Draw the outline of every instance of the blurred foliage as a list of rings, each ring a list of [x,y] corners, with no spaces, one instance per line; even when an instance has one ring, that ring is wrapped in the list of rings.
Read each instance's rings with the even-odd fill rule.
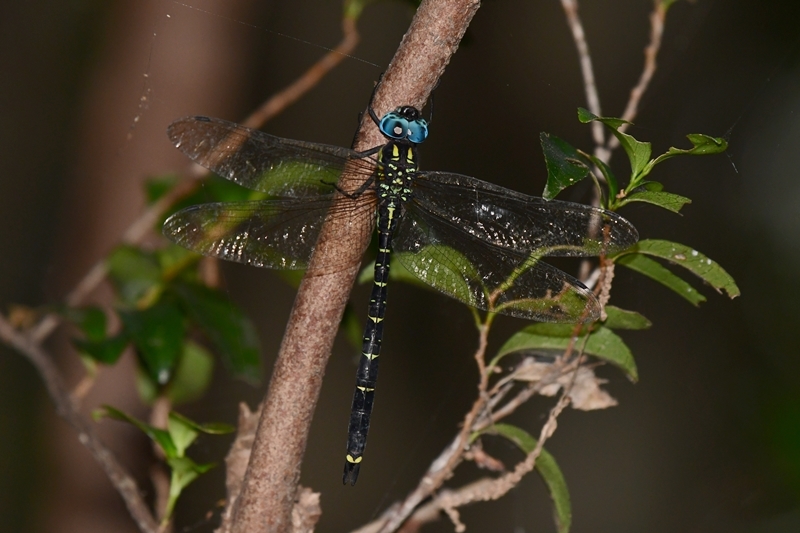
[[[126,245],[116,248],[107,259],[108,273],[118,299],[111,310],[104,311],[95,307],[65,310],[63,314],[76,325],[83,334],[83,338],[75,339],[74,344],[85,358],[97,363],[114,364],[129,345],[134,348],[140,368],[138,386],[146,401],[151,402],[162,394],[176,404],[199,398],[210,383],[213,367],[213,358],[210,352],[193,339],[198,335],[205,340],[233,375],[257,383],[261,374],[259,339],[253,324],[222,290],[204,284],[199,273],[200,256],[170,243],[157,251]],[[222,179],[210,178],[191,195],[176,204],[175,208],[210,197],[217,201],[234,201],[251,196],[249,192]],[[170,191],[178,182],[173,176],[166,176],[147,181],[146,188],[147,200],[154,202]],[[110,333],[107,322],[111,314],[116,315],[114,322],[120,325],[116,331]]]
[[[161,429],[145,423],[121,411],[109,406],[104,406],[92,413],[96,421],[106,417],[132,424],[148,436],[162,451],[171,473],[169,496],[161,525],[167,524],[171,517],[176,503],[182,491],[200,475],[205,473],[215,466],[213,463],[198,464],[185,455],[186,450],[198,437],[201,433],[217,435],[232,433],[236,428],[225,424],[199,424],[175,412],[170,412],[168,418],[167,429]]]

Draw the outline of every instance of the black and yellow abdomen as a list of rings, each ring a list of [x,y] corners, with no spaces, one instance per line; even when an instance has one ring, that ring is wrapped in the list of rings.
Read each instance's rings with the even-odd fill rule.
[[[375,185],[379,202],[377,214],[378,250],[374,267],[374,276],[362,346],[362,352],[357,373],[348,432],[346,459],[344,467],[343,483],[355,484],[357,479],[369,429],[379,365],[379,358],[382,339],[393,232],[402,213],[404,204],[412,193],[412,181],[417,169],[416,146],[409,139],[404,138],[390,141],[380,150],[375,178]]]

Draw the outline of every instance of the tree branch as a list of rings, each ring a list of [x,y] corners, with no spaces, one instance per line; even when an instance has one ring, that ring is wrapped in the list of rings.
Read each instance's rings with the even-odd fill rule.
[[[641,99],[648,87],[657,67],[656,58],[661,46],[667,10],[672,3],[664,0],[653,0],[654,6],[650,16],[650,40],[644,51],[645,59],[643,70],[637,83],[632,90],[624,112],[620,118],[632,123],[636,116]],[[600,100],[596,85],[590,53],[585,38],[585,34],[581,20],[578,14],[578,0],[561,0],[564,11],[578,51],[588,108],[595,115],[602,116]],[[609,162],[612,151],[619,146],[619,142],[614,135],[605,138],[602,124],[594,121],[591,126],[595,145],[594,155],[605,162]],[[622,133],[630,127],[626,124],[618,128]]]
[[[654,0],[654,8],[650,15],[651,32],[649,44],[644,48],[645,62],[644,67],[636,86],[632,90],[627,104],[621,118],[630,122],[634,120],[638,112],[638,107],[642,97],[648,88],[657,67],[656,59],[662,43],[666,14],[670,3],[663,0]],[[610,136],[606,148],[609,152],[614,149],[620,144],[616,136]],[[624,124],[618,129],[623,132],[628,129],[628,125]]]
[[[588,110],[598,116],[602,116],[599,96],[595,80],[592,62],[582,23],[578,13],[578,7],[577,0],[561,0],[562,5],[578,52],[581,71],[584,82],[584,88],[586,96]],[[591,125],[594,142],[598,146],[602,146],[605,140],[603,125],[594,121]]]
[[[366,210],[361,220],[355,220],[347,227],[325,224],[307,272],[299,289],[273,373],[255,439],[241,494],[234,505],[232,533],[246,533],[257,531],[281,532],[288,530],[311,420],[317,402],[323,374],[350,290],[357,274],[362,254],[368,242],[373,217]],[[457,47],[479,4],[478,0],[426,0],[420,6],[376,93],[372,106],[379,115],[398,105],[411,105],[422,107]],[[362,151],[385,142],[366,113],[363,118],[354,148]],[[336,272],[325,272],[324,264],[345,264],[351,267]],[[353,243],[352,235],[363,235],[362,242]]]
[[[104,446],[95,433],[93,428],[80,413],[64,384],[58,370],[52,362],[52,358],[31,338],[15,330],[4,316],[0,315],[0,338],[26,357],[34,366],[42,378],[48,393],[56,407],[57,413],[69,423],[78,433],[79,442],[86,446],[103,469],[112,484],[122,497],[131,515],[143,533],[159,533],[158,524],[140,495],[135,481],[109,450]]]

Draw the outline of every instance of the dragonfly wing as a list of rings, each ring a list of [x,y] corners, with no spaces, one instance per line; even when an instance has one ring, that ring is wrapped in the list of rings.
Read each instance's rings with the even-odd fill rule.
[[[448,295],[479,309],[506,314],[526,319],[547,322],[584,322],[599,318],[599,305],[591,291],[577,280],[558,269],[541,261],[539,256],[512,248],[499,246],[469,233],[437,213],[428,210],[413,197],[406,205],[407,211],[400,223],[395,243],[396,255],[401,264],[421,280]]]
[[[200,116],[178,119],[167,128],[168,136],[178,149],[200,165],[233,182],[250,189],[278,196],[299,197],[332,191],[330,184],[337,182],[345,165],[349,162],[354,174],[354,189],[370,177],[376,167],[372,158],[365,158],[354,151],[340,147],[280,138],[233,123],[218,119]]]
[[[638,234],[634,226],[616,213],[585,205],[530,196],[463,175],[440,172],[424,172],[416,179],[415,202],[424,209],[477,238],[498,247],[541,256],[589,256],[613,253],[628,248],[637,242]]]
[[[189,207],[178,212],[168,218],[163,227],[163,234],[177,244],[204,255],[264,268],[287,269],[305,269],[317,242],[321,227],[327,215],[346,223],[354,217],[363,216],[364,210],[374,211],[374,200],[363,197],[356,199],[340,199],[334,211],[330,206],[334,195],[312,198],[277,198],[260,201],[203,204]],[[339,265],[326,265],[326,271],[336,270]]]

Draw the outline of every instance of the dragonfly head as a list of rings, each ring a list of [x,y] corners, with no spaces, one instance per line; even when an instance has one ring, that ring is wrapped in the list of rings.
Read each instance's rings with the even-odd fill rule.
[[[419,110],[411,106],[401,106],[383,116],[379,123],[379,127],[382,134],[391,139],[398,140],[406,139],[412,143],[418,144],[424,141],[428,135],[428,124],[426,120],[422,118]]]

